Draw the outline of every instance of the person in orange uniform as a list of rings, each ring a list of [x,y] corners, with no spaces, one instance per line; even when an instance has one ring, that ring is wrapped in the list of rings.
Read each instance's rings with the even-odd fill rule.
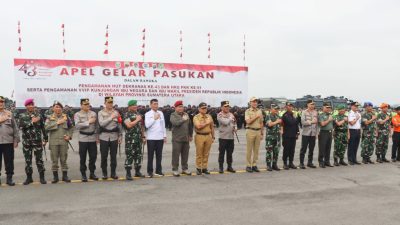
[[[395,109],[397,113],[392,119],[393,129],[392,142],[393,140],[392,151],[392,155],[391,157],[393,162],[400,161],[400,120],[400,106],[399,106]]]
[[[195,132],[196,160],[197,175],[202,175],[202,173],[206,174],[210,174],[207,168],[208,164],[209,153],[213,142],[215,138],[214,127],[214,122],[211,116],[207,112],[207,104],[203,102],[199,104],[199,112],[193,119],[193,123],[195,128]]]

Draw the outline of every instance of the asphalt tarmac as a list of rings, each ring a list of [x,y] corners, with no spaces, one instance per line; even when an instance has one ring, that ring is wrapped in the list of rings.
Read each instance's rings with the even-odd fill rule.
[[[239,131],[240,145],[235,140],[234,166],[238,173],[217,174],[218,143],[213,144],[210,156],[210,170],[215,171],[210,175],[171,177],[171,150],[170,137],[164,148],[163,159],[163,169],[167,176],[160,178],[136,179],[130,182],[125,180],[125,172],[123,167],[125,156],[118,157],[118,173],[120,180],[114,181],[93,181],[86,183],[80,183],[79,155],[70,150],[68,161],[70,169],[69,175],[73,182],[69,183],[49,184],[52,178],[50,157],[45,163],[48,184],[42,185],[37,182],[27,186],[21,185],[25,178],[24,163],[21,146],[16,150],[14,179],[18,184],[14,187],[5,186],[4,167],[0,192],[0,224],[169,224],[340,224],[400,224],[400,163],[389,163],[328,168],[286,170],[270,172],[265,171],[265,150],[263,141],[260,148],[259,167],[263,169],[260,173],[245,173],[245,145],[244,130]],[[189,164],[190,169],[194,172],[194,146],[192,142]],[[298,163],[300,141],[297,142],[295,163]],[[97,175],[100,176],[100,156],[97,157]],[[36,167],[34,164],[34,180],[39,181]],[[78,147],[75,139],[72,144],[77,152]],[[314,156],[319,151],[316,147]],[[278,164],[282,167],[281,158]],[[390,158],[390,150],[386,157]],[[144,156],[144,163],[148,162]]]

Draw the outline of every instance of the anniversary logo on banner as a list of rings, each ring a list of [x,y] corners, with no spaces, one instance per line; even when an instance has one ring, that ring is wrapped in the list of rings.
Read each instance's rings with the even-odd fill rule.
[[[160,105],[171,105],[177,100],[183,100],[185,105],[192,104],[198,104],[203,101],[212,106],[219,106],[221,100],[229,100],[232,105],[246,106],[248,99],[247,93],[248,67],[163,63],[152,63],[117,61],[60,60],[36,59],[14,59],[15,81],[15,95],[17,107],[22,107],[26,98],[34,98],[37,106],[42,107],[48,107],[56,100],[73,107],[79,107],[79,98],[90,98],[93,107],[98,107],[104,104],[104,96],[114,96],[115,105],[125,106],[130,99],[137,99],[139,104],[144,105],[149,104],[150,99],[158,98]]]

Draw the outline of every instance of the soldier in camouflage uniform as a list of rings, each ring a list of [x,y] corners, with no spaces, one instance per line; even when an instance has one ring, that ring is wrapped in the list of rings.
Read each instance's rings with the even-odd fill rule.
[[[281,140],[281,125],[282,121],[279,116],[279,106],[272,104],[270,113],[265,117],[265,123],[267,128],[266,131],[266,158],[267,170],[270,171],[274,170],[278,171],[280,170],[277,165],[277,162]]]
[[[373,154],[375,142],[376,120],[377,118],[373,111],[373,104],[367,101],[364,105],[366,111],[362,116],[362,131],[363,129],[361,148],[362,148],[361,155],[363,159],[362,162],[365,164],[369,164],[367,163],[373,164],[373,163],[370,159],[370,158]]]
[[[345,162],[344,161],[344,157],[348,143],[348,118],[345,113],[346,113],[346,106],[342,104],[337,106],[337,111],[338,109],[338,114],[334,116],[334,165],[337,166],[341,165],[345,166],[349,165]]]
[[[386,158],[386,154],[388,147],[391,125],[392,116],[391,115],[388,111],[389,105],[385,103],[384,103],[380,105],[381,111],[377,116],[377,133],[376,148],[377,162],[381,163],[384,162],[389,162]]]
[[[19,125],[22,130],[22,136],[23,152],[25,160],[25,171],[27,176],[26,181],[22,184],[27,185],[33,182],[32,175],[33,171],[32,166],[32,156],[34,153],[37,167],[40,177],[40,183],[45,184],[47,183],[44,176],[45,168],[44,169],[43,154],[44,150],[43,148],[46,144],[48,140],[47,134],[44,128],[44,122],[39,113],[35,111],[34,100],[32,99],[27,99],[25,102],[26,111],[20,115],[20,121]]]
[[[132,163],[134,163],[135,171],[135,177],[145,177],[140,172],[142,160],[142,145],[145,141],[144,128],[142,122],[143,122],[142,117],[137,111],[137,100],[130,100],[128,103],[128,112],[124,116],[124,126],[126,130],[125,139],[125,147],[126,161],[125,159],[126,179],[129,180],[133,180],[131,175]]]

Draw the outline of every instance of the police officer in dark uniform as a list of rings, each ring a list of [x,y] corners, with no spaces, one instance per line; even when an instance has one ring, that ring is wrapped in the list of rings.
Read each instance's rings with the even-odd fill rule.
[[[288,170],[289,168],[296,169],[298,168],[293,164],[295,150],[296,142],[300,133],[299,132],[299,126],[297,118],[294,116],[293,111],[293,104],[287,101],[286,106],[286,110],[287,110],[282,116],[281,121],[282,119],[283,132],[282,137],[283,153],[283,157],[282,157],[284,165],[284,169]],[[288,162],[288,158],[289,160],[289,165]]]

